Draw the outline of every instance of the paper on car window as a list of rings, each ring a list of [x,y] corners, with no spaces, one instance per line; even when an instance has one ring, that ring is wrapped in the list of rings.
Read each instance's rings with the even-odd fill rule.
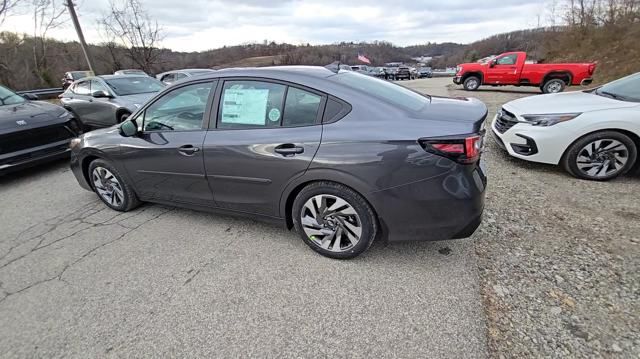
[[[222,108],[222,123],[232,123],[252,125],[265,125],[267,107],[269,91],[268,89],[226,89],[224,93],[224,102]]]

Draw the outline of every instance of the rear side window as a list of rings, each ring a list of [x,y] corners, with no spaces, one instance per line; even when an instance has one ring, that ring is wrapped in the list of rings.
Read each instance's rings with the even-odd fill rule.
[[[362,92],[369,94],[406,110],[419,111],[431,102],[429,97],[419,94],[404,87],[387,81],[364,75],[353,72],[345,72],[329,77],[335,81]]]
[[[320,107],[322,96],[303,90],[293,87],[289,87],[286,98],[283,121],[282,126],[296,126],[311,125],[315,123],[318,115],[318,111]]]

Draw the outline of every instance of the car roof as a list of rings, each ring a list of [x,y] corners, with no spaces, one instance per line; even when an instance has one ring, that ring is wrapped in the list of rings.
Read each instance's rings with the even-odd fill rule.
[[[100,75],[98,76],[94,76],[96,77],[105,80],[118,79],[127,78],[125,79],[138,78],[146,78],[149,76],[141,75]]]
[[[261,77],[273,78],[285,80],[292,78],[306,77],[309,78],[326,78],[336,73],[324,67],[316,66],[271,66],[269,67],[263,67],[233,68],[222,69],[199,77],[229,77],[238,76]]]

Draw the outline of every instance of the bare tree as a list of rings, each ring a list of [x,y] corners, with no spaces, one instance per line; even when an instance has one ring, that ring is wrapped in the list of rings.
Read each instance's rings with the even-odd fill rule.
[[[10,11],[14,9],[21,1],[22,0],[0,0],[0,24],[2,24],[4,20]]]
[[[32,45],[34,65],[34,70],[36,74],[42,82],[48,85],[53,85],[53,79],[48,70],[47,61],[48,40],[47,35],[49,31],[62,25],[65,23],[63,16],[67,10],[62,1],[50,0],[32,0],[33,20],[33,36],[34,40]]]
[[[143,7],[139,0],[112,0],[110,3],[110,13],[102,18],[101,22],[104,32],[120,42],[127,50],[128,57],[140,68],[146,72],[153,72],[154,65],[158,64],[160,57],[160,52],[158,46],[163,37],[163,32],[157,21],[153,21]]]

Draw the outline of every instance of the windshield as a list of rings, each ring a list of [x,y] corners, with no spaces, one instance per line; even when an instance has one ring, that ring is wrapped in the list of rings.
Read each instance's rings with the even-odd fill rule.
[[[145,93],[151,93],[160,91],[165,86],[161,82],[150,77],[132,77],[108,79],[105,81],[108,85],[117,95],[122,96]]]
[[[92,76],[93,76],[93,73],[89,71],[72,71],[74,72],[70,72],[72,79],[77,80],[85,77]]]
[[[596,94],[603,96],[611,97],[623,101],[640,102],[640,73],[637,73],[623,78],[604,85],[595,91]]]
[[[22,97],[16,94],[12,91],[8,89],[1,86],[0,87],[0,106],[8,105],[12,105],[24,103],[26,100]]]
[[[429,97],[415,92],[404,87],[387,81],[364,75],[352,72],[341,73],[331,77],[331,78],[352,88],[367,93],[398,106],[404,109],[414,111],[419,111],[431,102]]]

